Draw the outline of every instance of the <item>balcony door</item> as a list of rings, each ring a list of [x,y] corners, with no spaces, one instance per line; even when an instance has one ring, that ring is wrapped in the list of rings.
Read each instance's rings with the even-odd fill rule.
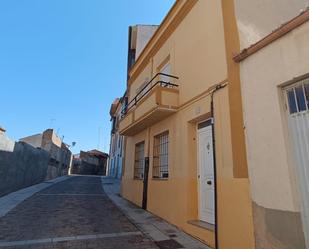
[[[168,75],[171,75],[171,65],[169,61],[168,61],[161,67],[160,72],[160,73]],[[167,87],[168,85],[163,83],[168,83],[172,80],[171,79],[169,76],[161,75],[160,76],[160,80],[162,81],[161,86]]]

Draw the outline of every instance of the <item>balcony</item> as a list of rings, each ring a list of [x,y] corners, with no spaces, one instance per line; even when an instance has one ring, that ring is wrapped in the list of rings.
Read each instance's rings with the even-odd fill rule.
[[[153,77],[150,82],[146,84],[124,108],[122,112],[122,118],[119,124],[119,130],[121,135],[132,136],[157,122],[162,120],[176,112],[178,108],[178,100],[179,94],[178,85],[172,82],[177,81],[178,77],[161,73],[159,73]]]

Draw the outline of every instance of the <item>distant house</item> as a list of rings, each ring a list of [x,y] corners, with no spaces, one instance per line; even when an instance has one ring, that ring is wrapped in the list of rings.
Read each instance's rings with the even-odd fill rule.
[[[39,147],[39,149],[27,143],[21,141],[17,142],[7,136],[5,128],[0,127],[0,197],[23,188],[36,184],[40,183],[46,180],[47,175],[50,156],[48,152]]]
[[[110,155],[108,167],[108,175],[116,178],[120,179],[122,175],[122,170],[124,150],[124,141],[125,137],[120,135],[118,129],[119,125],[119,121],[121,117],[122,106],[121,103],[123,98],[119,99],[117,99],[119,98],[115,99],[111,106],[110,110],[110,114],[112,123],[111,135],[110,152],[109,156]]]
[[[106,175],[106,170],[107,164],[108,154],[102,152],[98,150],[91,150],[86,152],[84,151],[80,151],[80,153],[73,156],[73,162],[71,172],[72,174],[91,175]]]
[[[67,144],[63,143],[59,136],[55,133],[54,129],[48,129],[41,133],[26,137],[20,139],[20,141],[31,145],[36,148],[40,148],[48,152],[50,156],[48,167],[47,175],[46,179],[51,179],[60,176],[69,174],[69,169],[71,166],[72,158],[72,154]]]
[[[128,97],[126,92],[123,97],[115,99],[111,105],[110,112],[111,119],[112,123],[111,134],[110,151],[110,155],[108,167],[108,175],[119,179],[122,177],[123,173],[124,156],[125,144],[125,136],[120,135],[119,130],[119,124],[122,117],[126,111],[125,109],[128,103]],[[128,58],[127,71],[129,71],[134,64],[153,35],[159,26],[156,25],[135,25],[129,27],[129,32],[128,38],[129,42],[128,53]],[[144,82],[136,91],[140,91],[145,85],[149,79],[148,77]]]

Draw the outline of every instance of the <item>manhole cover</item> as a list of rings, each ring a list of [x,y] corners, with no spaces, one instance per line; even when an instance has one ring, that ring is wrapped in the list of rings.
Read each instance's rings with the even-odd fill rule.
[[[176,241],[172,239],[168,240],[160,241],[155,242],[157,246],[161,249],[173,249],[184,248],[183,246]]]

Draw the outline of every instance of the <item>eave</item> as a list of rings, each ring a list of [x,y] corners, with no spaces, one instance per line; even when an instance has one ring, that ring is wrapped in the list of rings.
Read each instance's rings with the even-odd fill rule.
[[[284,36],[288,33],[305,23],[309,20],[309,9],[307,9],[297,16],[291,20],[287,22],[262,39],[256,43],[245,49],[244,49],[238,54],[233,57],[234,61],[238,63],[244,60],[275,41]]]
[[[141,53],[137,60],[130,70],[129,75],[128,86],[130,86],[144,68],[146,67],[150,60],[160,48],[178,26],[184,18],[189,12],[192,8],[197,2],[199,0],[177,0],[160,25]]]

